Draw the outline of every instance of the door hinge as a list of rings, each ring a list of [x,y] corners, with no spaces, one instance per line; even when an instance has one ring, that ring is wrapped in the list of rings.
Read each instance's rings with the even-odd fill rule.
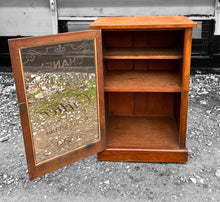
[[[25,113],[27,110],[27,106],[25,101],[22,101],[18,102],[18,105],[20,113]]]

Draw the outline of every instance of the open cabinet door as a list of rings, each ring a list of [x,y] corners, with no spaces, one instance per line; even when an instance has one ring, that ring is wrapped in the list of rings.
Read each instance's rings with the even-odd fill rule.
[[[11,59],[15,81],[19,108],[23,133],[29,176],[31,180],[76,161],[101,151],[105,148],[105,133],[103,77],[101,30],[88,31],[45,36],[9,40],[9,44]]]

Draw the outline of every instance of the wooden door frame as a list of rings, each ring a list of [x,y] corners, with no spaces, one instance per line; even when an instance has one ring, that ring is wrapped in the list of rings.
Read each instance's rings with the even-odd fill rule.
[[[102,49],[101,30],[91,30],[93,31],[88,31],[69,33],[36,37],[32,37],[19,39],[15,39],[9,40],[9,46],[14,77],[16,86],[17,96],[20,113],[21,122],[27,162],[29,173],[30,181],[45,174],[51,172],[76,161],[101,151],[105,148],[106,143],[105,132],[105,122],[104,99],[103,76]],[[27,97],[26,92],[23,69],[20,50],[22,48],[37,46],[48,45],[57,43],[61,43],[75,41],[84,40],[86,39],[94,39],[95,49],[96,76],[97,96],[98,119],[99,133],[100,141],[96,142],[97,143],[87,145],[79,149],[65,154],[57,157],[52,158],[46,161],[36,165],[32,133],[28,107]]]

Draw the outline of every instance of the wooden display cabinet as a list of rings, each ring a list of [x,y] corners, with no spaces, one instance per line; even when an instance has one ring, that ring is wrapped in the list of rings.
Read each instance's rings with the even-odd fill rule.
[[[10,52],[16,87],[25,147],[29,176],[31,180],[64,166],[98,152],[98,160],[105,161],[171,162],[183,163],[187,161],[188,153],[186,147],[186,131],[191,52],[192,28],[196,27],[196,23],[183,16],[173,16],[161,17],[107,17],[99,18],[88,27],[95,30],[81,32],[17,39],[13,39],[9,41]]]
[[[188,153],[186,147],[186,135],[187,113],[190,68],[191,52],[192,28],[197,24],[182,16],[176,16],[174,17],[125,17],[99,18],[89,26],[90,29],[102,29],[103,55],[104,82],[106,124],[106,149],[98,154],[98,160],[113,161],[136,161],[159,162],[174,162],[183,163],[187,161]]]

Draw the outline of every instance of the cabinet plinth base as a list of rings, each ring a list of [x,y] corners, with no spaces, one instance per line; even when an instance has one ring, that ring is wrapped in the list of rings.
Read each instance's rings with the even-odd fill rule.
[[[99,161],[121,161],[142,162],[158,162],[177,163],[186,163],[188,159],[188,153],[187,149],[179,149],[171,150],[161,149],[163,150],[157,149],[122,149],[110,148],[108,149],[107,149],[102,152],[98,153],[98,157],[97,155]]]

